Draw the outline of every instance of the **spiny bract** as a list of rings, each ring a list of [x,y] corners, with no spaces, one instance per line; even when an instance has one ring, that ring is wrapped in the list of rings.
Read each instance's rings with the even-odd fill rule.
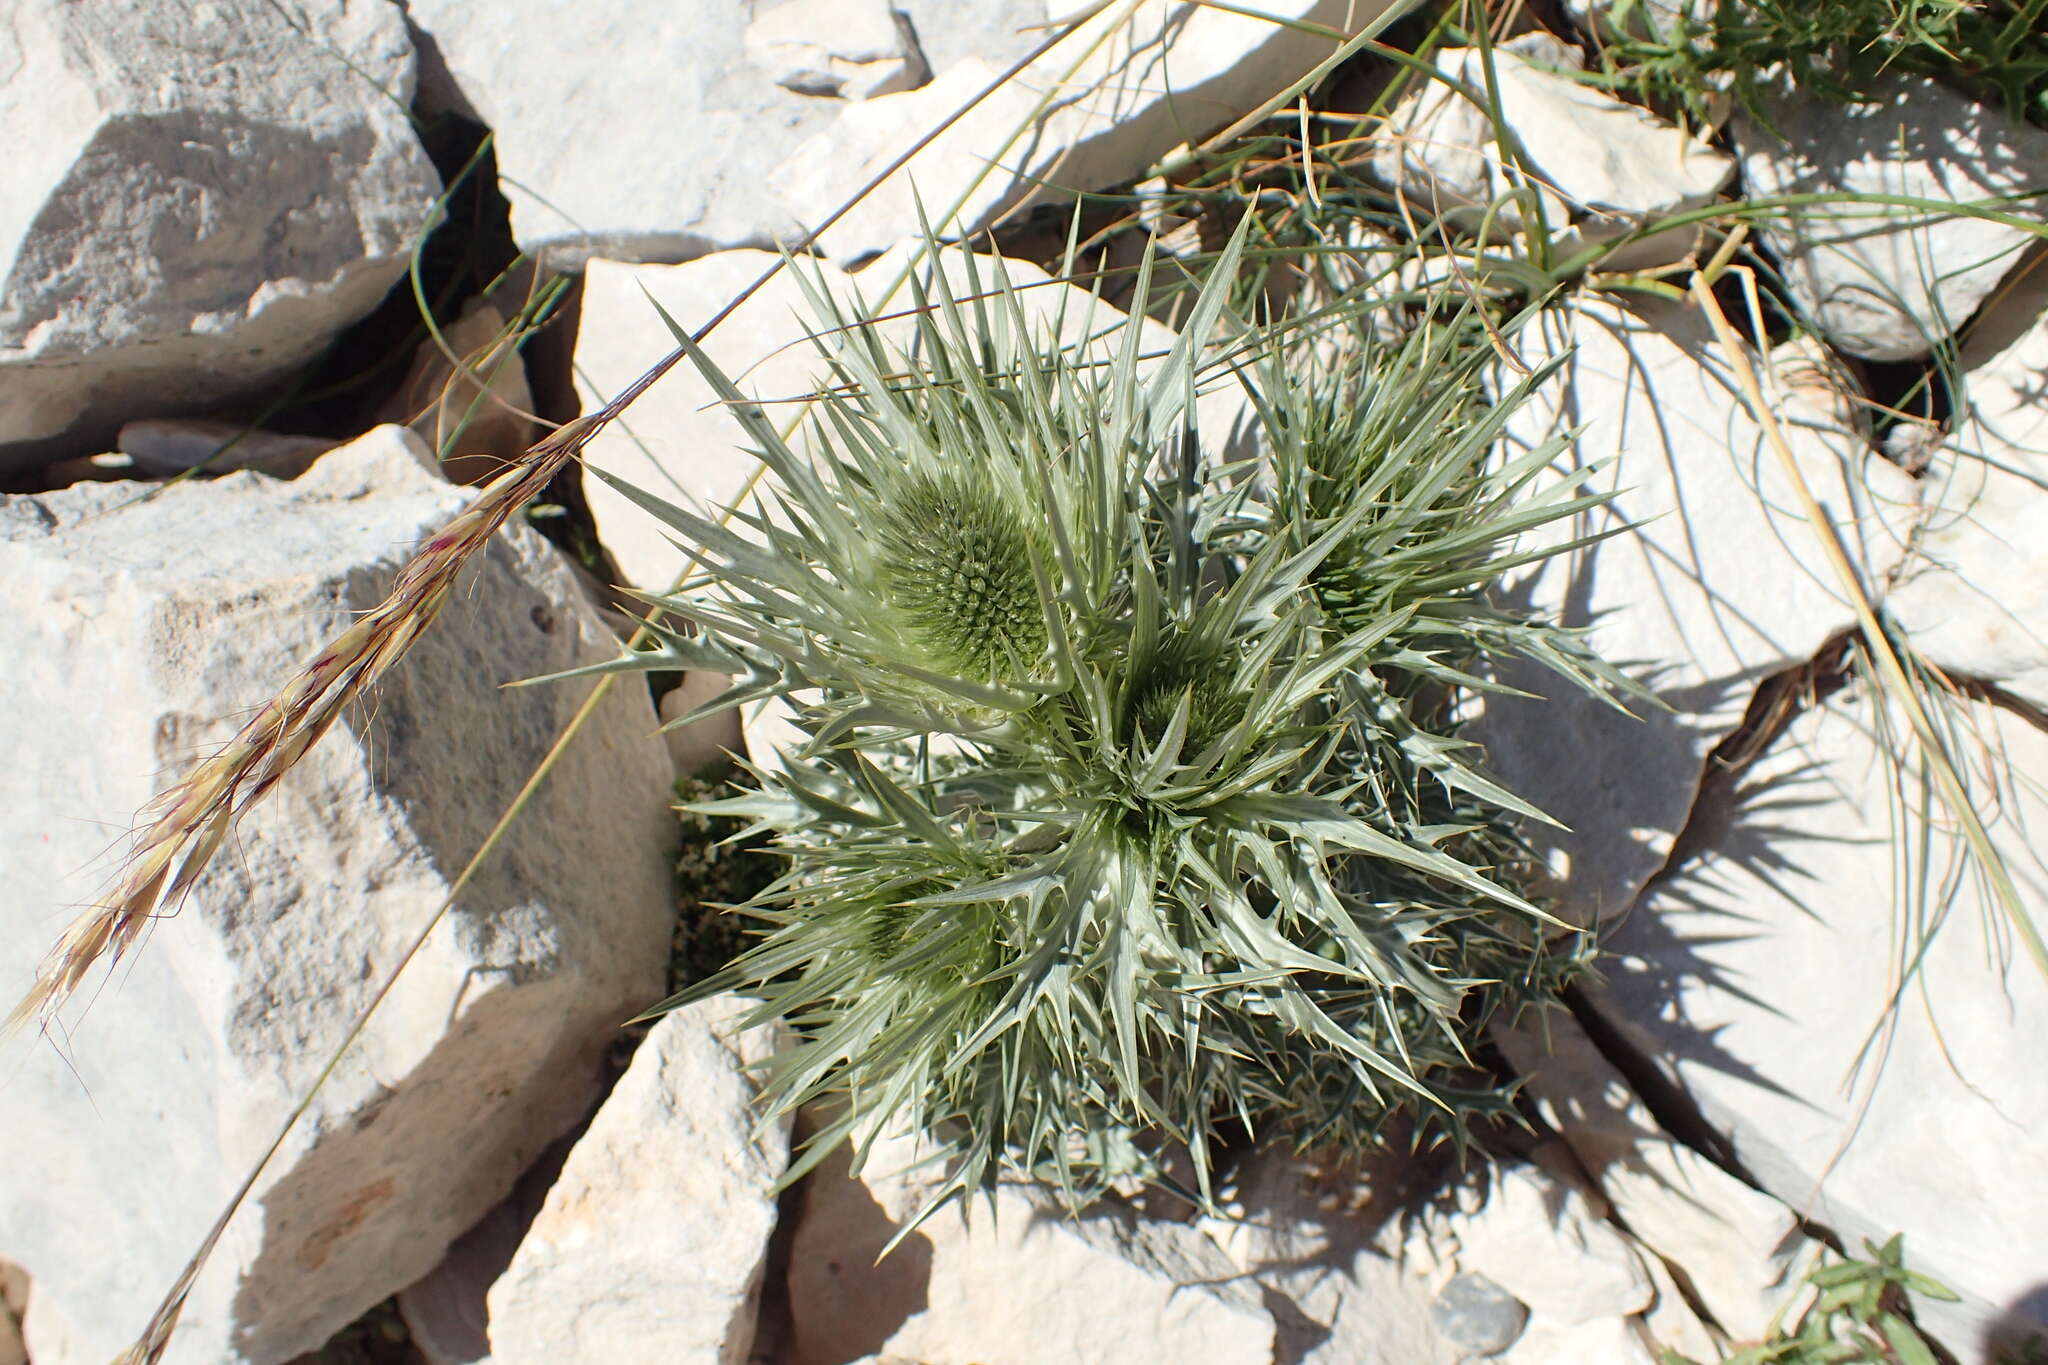
[[[694,547],[706,586],[653,600],[695,630],[659,625],[660,646],[608,667],[719,669],[739,680],[720,706],[778,694],[791,702],[810,742],[751,769],[755,790],[708,807],[768,831],[787,869],[743,911],[764,926],[757,946],[681,998],[740,988],[798,1039],[769,1069],[763,1101],[777,1112],[830,1100],[793,1179],[846,1136],[891,1123],[923,1131],[951,1160],[950,1193],[1031,1171],[1079,1201],[1182,1143],[1206,1194],[1211,1140],[1225,1122],[1299,1141],[1370,1142],[1390,1113],[1407,1109],[1447,1132],[1502,1102],[1465,1050],[1490,1013],[1547,995],[1578,953],[1576,941],[1515,888],[1526,858],[1511,822],[1532,812],[1481,774],[1446,717],[1477,656],[1519,651],[1597,690],[1612,677],[1568,638],[1489,606],[1483,592],[1519,532],[1592,506],[1571,482],[1534,487],[1555,445],[1494,468],[1487,455],[1503,415],[1542,374],[1488,404],[1477,398],[1485,335],[1470,318],[1437,319],[1392,352],[1360,342],[1321,370],[1279,332],[1223,325],[1242,232],[1220,258],[1177,340],[1135,324],[1095,333],[1103,310],[1056,283],[1049,308],[994,261],[933,249],[911,285],[915,307],[902,344],[814,289],[832,382],[813,404],[802,454],[700,354],[697,365],[733,406],[775,479],[774,509],[735,512],[736,528],[627,489]],[[1249,378],[1269,457],[1262,469],[1219,462],[1194,430],[1196,385]],[[1227,368],[1207,343],[1232,333]]]

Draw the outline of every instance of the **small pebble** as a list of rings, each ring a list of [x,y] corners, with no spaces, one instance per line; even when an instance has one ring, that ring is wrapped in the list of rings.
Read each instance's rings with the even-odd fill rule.
[[[1530,1313],[1526,1306],[1494,1281],[1477,1273],[1466,1272],[1454,1276],[1431,1304],[1430,1319],[1445,1338],[1472,1356],[1489,1357],[1504,1351],[1522,1335]]]

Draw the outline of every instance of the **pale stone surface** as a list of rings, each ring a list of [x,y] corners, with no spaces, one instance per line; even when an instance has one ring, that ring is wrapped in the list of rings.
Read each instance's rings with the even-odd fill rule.
[[[1560,459],[1561,469],[1602,465],[1588,487],[1618,492],[1614,502],[1538,533],[1542,543],[1629,527],[1611,538],[1510,575],[1501,596],[1571,627],[1589,626],[1591,647],[1647,684],[1668,710],[1638,703],[1632,719],[1531,668],[1513,670],[1511,680],[1549,701],[1490,698],[1470,734],[1487,745],[1490,764],[1510,788],[1570,827],[1570,833],[1531,829],[1573,914],[1589,921],[1622,913],[1664,861],[1691,805],[1702,762],[1720,738],[1737,726],[1758,680],[1806,658],[1854,619],[1779,463],[1762,439],[1698,312],[1657,304],[1635,315],[1601,302],[1580,299],[1514,339],[1530,367],[1577,344],[1577,354],[1509,422],[1507,448],[1519,452],[1583,423],[1587,428]],[[1824,421],[1805,390],[1772,398],[1797,461],[1873,591],[1879,591],[1901,555],[1918,493],[1911,479],[1872,452],[1846,413]]]
[[[1499,1285],[1477,1272],[1463,1272],[1453,1277],[1436,1296],[1431,1309],[1432,1322],[1445,1337],[1471,1355],[1490,1356],[1509,1348],[1522,1334],[1529,1319],[1528,1307]]]
[[[295,19],[267,0],[211,0],[206,5],[147,0],[81,5],[58,0],[15,0],[0,15],[0,125],[13,130],[0,197],[0,472],[105,445],[123,420],[191,411],[275,378],[316,355],[335,333],[370,310],[399,276],[440,186],[406,119],[415,66],[401,11],[384,0],[307,0]]]
[[[767,251],[728,251],[676,266],[637,266],[593,259],[587,269],[575,357],[576,388],[585,411],[591,411],[623,389],[676,344],[649,295],[684,329],[698,328],[778,259]],[[587,465],[701,514],[741,502],[763,466],[746,448],[744,433],[687,359],[645,393],[623,417],[592,439],[585,449]],[[705,354],[745,391],[763,398],[794,398],[813,392],[824,365],[809,341],[809,312],[796,277],[785,269],[715,329],[704,343]],[[628,584],[649,591],[666,591],[689,562],[663,525],[601,480],[586,475],[585,490],[600,536]],[[828,287],[843,292],[848,278],[828,265],[818,266]]]
[[[1266,1297],[1280,1324],[1275,1359],[1299,1365],[1455,1365],[1462,1353],[1432,1322],[1431,1305],[1442,1279],[1432,1258],[1407,1256],[1396,1204],[1407,1181],[1401,1167],[1409,1158],[1389,1156],[1365,1172],[1338,1162],[1327,1166],[1271,1148],[1243,1158],[1224,1193],[1224,1216],[1199,1221],[1235,1265]]]
[[[760,12],[744,33],[746,57],[779,85],[802,94],[860,100],[914,88],[928,75],[907,18],[893,11],[890,0],[791,0]]]
[[[1963,875],[1890,1028],[1882,1016],[1895,990],[1903,893],[1915,885],[1918,833],[1895,822],[1891,803],[1921,789],[1910,741],[1873,735],[1876,712],[1858,689],[1795,719],[1786,735],[1745,774],[1734,800],[1704,813],[1700,855],[1655,887],[1613,938],[1599,1009],[1656,1065],[1684,1088],[1764,1189],[1838,1234],[1851,1252],[1902,1231],[1910,1264],[1966,1296],[1961,1308],[1923,1302],[1921,1319],[1967,1357],[1985,1323],[2037,1287],[2048,1253],[2040,1210],[2048,1205],[2048,1152],[2031,1136],[2048,1128],[2048,1088],[2040,1084],[2039,1041],[2048,1027],[2048,984],[2014,939],[2009,920],[1974,875]],[[2010,769],[1998,792],[1980,783],[1972,801],[2038,923],[2048,890],[2038,835],[2048,812],[2033,777],[2048,770],[2048,736],[2007,712],[1960,701],[1961,722]],[[1939,887],[1950,864],[1950,833],[1934,835],[1928,882]],[[1938,897],[1910,913],[1933,915],[1945,903]],[[1888,735],[1903,735],[1905,723],[1894,714]]]
[[[349,713],[239,826],[178,914],[161,921],[113,977],[96,976],[63,1033],[11,1046],[0,1148],[0,1250],[36,1277],[26,1332],[38,1365],[101,1365],[130,1342],[288,1113],[583,698],[577,685],[503,692],[500,683],[610,657],[618,645],[554,549],[516,528],[492,540],[442,618],[364,706]],[[419,954],[282,1150],[199,1279],[166,1361],[179,1365],[275,1362],[316,1347],[368,1307],[427,1271],[590,1100],[618,1022],[659,994],[670,932],[668,766],[645,695],[617,689]],[[385,591],[411,546],[440,527],[468,496],[439,480],[411,433],[387,426],[328,456],[295,483],[244,473],[183,485],[98,484],[0,502],[0,654],[8,660],[0,804],[15,814],[0,849],[11,892],[0,905],[0,998],[19,999],[41,954],[112,869],[125,821]]]
[[[1759,1340],[1819,1248],[1801,1232],[1796,1215],[1780,1201],[1742,1182],[1662,1131],[1639,1098],[1570,1016],[1559,1011],[1515,1030],[1496,1030],[1496,1039],[1546,1121],[1563,1136],[1635,1240],[1683,1272],[1702,1306],[1736,1339]]]
[[[1388,7],[1389,0],[1253,0],[1226,9],[1179,0],[1144,0],[1134,6],[1113,4],[1091,18],[927,146],[819,240],[827,256],[851,264],[919,234],[918,200],[935,219],[965,200],[946,234],[967,237],[1032,204],[1133,179],[1171,147],[1201,138],[1247,113],[1331,54],[1337,42],[1303,24],[1349,33],[1366,26]],[[808,226],[818,224],[867,181],[985,87],[1002,67],[992,54],[984,66],[933,64],[939,77],[922,89],[851,105],[794,150],[769,179],[782,190],[793,215]]]
[[[1709,204],[1734,173],[1733,159],[1674,125],[1549,68],[1576,66],[1577,53],[1546,33],[1536,32],[1510,40],[1494,50],[1494,72],[1503,120],[1520,142],[1532,185],[1544,201],[1544,224],[1553,234],[1578,217],[1577,243],[1618,236],[1647,219]],[[1402,99],[1378,134],[1373,170],[1427,213],[1446,212],[1476,226],[1485,207],[1523,184],[1522,171],[1503,155],[1486,109],[1445,83],[1430,81]],[[1436,54],[1437,70],[1477,91],[1486,89],[1485,66],[1474,49],[1448,48]],[[1662,258],[1636,250],[1631,259],[1635,268],[1682,256],[1691,239],[1672,237]],[[1533,216],[1511,203],[1496,220],[1506,229],[1535,228]]]
[[[586,0],[574,8],[574,42],[564,42],[559,0],[410,0],[405,10],[445,65],[448,80],[431,101],[472,113],[492,129],[517,243],[563,269],[595,256],[634,261],[679,261],[719,250],[793,242],[802,230],[780,199],[775,166],[808,136],[829,127],[841,104],[785,90],[747,60],[744,33],[759,7],[751,0]],[[1043,21],[1043,9],[1024,0],[899,0],[936,72],[973,55],[1004,65],[1038,40],[1022,26]]]
[[[909,1140],[878,1141],[860,1178],[849,1177],[845,1153],[829,1157],[809,1179],[790,1257],[791,1365],[828,1365],[866,1353],[936,1365],[1060,1365],[1101,1357],[1107,1343],[1130,1365],[1182,1365],[1188,1361],[1269,1365],[1275,1352],[1275,1318],[1216,1245],[1190,1224],[1146,1221],[1118,1208],[1102,1208],[1075,1221],[1016,1186],[1001,1186],[992,1205],[978,1198],[968,1215],[957,1203],[937,1212],[878,1264],[875,1258],[899,1225],[928,1202],[933,1182],[929,1169],[906,1170],[919,1156]]]
[[[505,1272],[582,1130],[572,1129],[546,1147],[539,1159],[520,1176],[511,1193],[449,1246],[446,1256],[433,1271],[395,1296],[396,1307],[426,1365],[490,1365],[487,1293]]]
[[[2042,403],[2043,376],[2048,373],[2048,269],[2039,270],[1976,330],[1962,356],[1966,414],[1935,456],[1929,474],[1926,526],[1913,564],[1886,605],[1915,648],[1946,671],[1995,682],[2038,707],[2048,708],[2048,543],[2041,531],[2048,522],[2048,404]]]
[[[1529,1334],[1516,1348],[1517,1356],[1545,1330],[1636,1314],[1651,1305],[1655,1291],[1639,1255],[1614,1228],[1597,1218],[1578,1192],[1529,1167],[1497,1168],[1484,1197],[1477,1205],[1440,1218],[1431,1233],[1459,1270],[1483,1274],[1530,1308]]]
[[[123,424],[117,438],[117,449],[129,458],[135,473],[152,476],[169,476],[200,468],[211,475],[249,469],[280,478],[293,478],[303,473],[323,454],[341,443],[324,438],[275,433],[228,422],[199,419],[141,419]]]
[[[748,1071],[776,1048],[773,1032],[737,1028],[750,1003],[722,996],[673,1012],[656,1024],[584,1135],[577,1141],[505,1273],[488,1291],[489,1337],[494,1365],[553,1365],[564,1360],[656,1365],[682,1360],[737,1365],[749,1356],[762,1265],[777,1215],[774,1187],[789,1154],[787,1123],[760,1130],[752,1106],[756,1086]]]
[[[1509,1351],[1491,1359],[1498,1365],[1596,1365],[1659,1365],[1657,1354],[1646,1341],[1637,1320],[1609,1316],[1567,1325],[1537,1319]]]
[[[1979,104],[1930,79],[1888,75],[1871,103],[1841,103],[1779,88],[1762,105],[1772,128],[1741,114],[1730,125],[1748,194],[1753,197],[1854,192],[1963,204],[2038,190],[2048,179],[2048,133],[2010,120],[1996,107]],[[1758,233],[1780,261],[1781,273],[1801,309],[1837,346],[1854,355],[1881,361],[1924,357],[1969,318],[2038,237],[2021,227],[1897,206],[1846,203],[1812,206],[1758,220]],[[1995,204],[1999,212],[2048,221],[2048,209],[2038,197]]]
[[[1665,1261],[1656,1255],[1646,1255],[1644,1261],[1656,1290],[1656,1298],[1651,1307],[1639,1316],[1640,1325],[1654,1351],[1675,1351],[1691,1361],[1714,1362],[1723,1355],[1720,1342],[1681,1289]]]

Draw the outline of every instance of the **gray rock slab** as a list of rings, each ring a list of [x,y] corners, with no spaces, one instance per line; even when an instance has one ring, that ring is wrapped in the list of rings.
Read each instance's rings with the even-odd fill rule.
[[[584,698],[579,685],[503,691],[500,684],[609,657],[618,643],[554,547],[516,526],[492,540],[442,616],[366,705],[350,711],[245,819],[176,914],[159,921],[117,973],[95,976],[58,1031],[9,1046],[0,1134],[0,1252],[35,1277],[26,1334],[37,1365],[101,1365],[130,1343],[252,1165]],[[173,1365],[271,1365],[317,1347],[364,1310],[427,1272],[592,1099],[617,1025],[660,993],[671,926],[669,766],[646,695],[622,687],[609,696],[320,1092],[201,1274],[166,1360]],[[0,501],[0,657],[6,658],[0,801],[12,814],[0,841],[10,892],[0,904],[0,998],[19,999],[45,949],[116,868],[126,821],[388,589],[401,562],[470,496],[440,480],[413,434],[385,426],[326,457],[293,483],[249,473],[167,487],[110,482]]]
[[[2048,488],[2048,269],[2038,269],[1982,320],[1961,355],[1963,415],[1935,453],[1928,471],[1927,513],[1914,558],[1886,605],[1914,649],[1946,672],[1995,683],[2039,708],[2048,706]]]
[[[919,200],[947,236],[967,237],[1029,206],[1133,179],[1173,147],[1202,138],[1252,110],[1329,56],[1338,42],[1328,34],[1356,32],[1388,8],[1389,0],[1265,0],[1222,8],[1175,0],[1106,7],[930,143],[819,239],[827,256],[851,265],[920,234]],[[935,80],[921,89],[852,104],[795,147],[770,178],[796,220],[813,227],[987,85],[1003,68],[997,59],[934,66]]]
[[[1393,110],[1375,137],[1374,172],[1428,214],[1443,213],[1476,229],[1487,207],[1515,189],[1532,188],[1544,201],[1544,226],[1554,235],[1576,220],[1575,245],[1618,236],[1649,221],[1709,204],[1734,174],[1734,159],[1672,123],[1573,79],[1567,72],[1579,54],[1549,35],[1538,32],[1511,39],[1495,50],[1493,68],[1502,121],[1518,141],[1525,163],[1512,161],[1501,152],[1489,111],[1442,81],[1423,82]],[[1435,55],[1439,72],[1479,92],[1486,88],[1486,68],[1475,49],[1446,48]],[[1632,249],[1633,268],[1680,258],[1690,238],[1660,234],[1654,240],[1671,248],[1663,254]],[[1499,221],[1503,227],[1535,230],[1534,215],[1512,202],[1501,206]]]
[[[920,1153],[907,1138],[877,1141],[860,1176],[850,1175],[844,1152],[828,1158],[807,1180],[803,1209],[791,1247],[788,1286],[792,1322],[791,1365],[831,1365],[867,1353],[929,1365],[1060,1365],[1113,1353],[1134,1365],[1178,1365],[1186,1361],[1268,1365],[1275,1359],[1276,1322],[1257,1292],[1210,1238],[1192,1224],[1144,1219],[1124,1209],[1102,1208],[1073,1220],[1022,1187],[1006,1185],[965,1212],[957,1203],[935,1213],[879,1262],[876,1257],[899,1226],[929,1200],[934,1182],[929,1169],[911,1170]]]
[[[2032,1137],[2048,1125],[2048,1093],[2037,1058],[2048,1015],[2048,982],[2016,941],[2011,924],[1979,878],[1958,866],[1946,815],[1927,843],[1906,818],[1923,780],[1901,720],[1856,688],[1799,717],[1724,803],[1703,814],[1701,853],[1653,889],[1613,936],[1598,1008],[1638,1050],[1689,1096],[1762,1186],[1794,1210],[1837,1232],[1852,1253],[1901,1231],[1910,1264],[1965,1296],[1960,1306],[1920,1300],[1921,1319],[1967,1360],[1995,1316],[2014,1309],[2040,1316],[2037,1288],[2047,1259],[2048,1151]],[[2048,896],[2039,832],[2048,815],[2036,779],[2048,769],[2048,734],[2006,711],[1960,701],[1959,732],[2005,769],[1995,788],[1979,767],[1974,802],[2037,924]],[[1898,965],[1910,950],[1918,970],[1901,989]]]
[[[1569,912],[1589,922],[1621,913],[1664,862],[1687,817],[1705,757],[1738,723],[1759,680],[1810,656],[1855,618],[1824,558],[1819,535],[1798,513],[1789,480],[1752,419],[1698,312],[1659,304],[1633,313],[1596,300],[1577,300],[1514,339],[1525,363],[1532,367],[1575,346],[1562,371],[1509,420],[1506,449],[1520,452],[1583,425],[1559,469],[1599,468],[1588,487],[1617,495],[1607,506],[1536,533],[1531,547],[1604,532],[1619,534],[1509,575],[1501,596],[1568,626],[1589,628],[1593,648],[1646,683],[1660,701],[1626,716],[1536,669],[1508,669],[1507,678],[1546,700],[1489,697],[1470,731],[1505,784],[1569,827],[1569,832],[1531,828]],[[1796,459],[1872,591],[1880,591],[1902,556],[1919,495],[1911,478],[1879,457],[1857,430],[1853,409],[1817,403],[1801,364],[1799,382],[1777,384],[1769,395]]]
[[[584,1134],[577,1140],[505,1271],[489,1289],[487,1328],[493,1365],[551,1365],[566,1360],[648,1365],[681,1360],[737,1365],[749,1358],[760,1279],[778,1213],[774,1184],[788,1162],[788,1123],[762,1127],[752,1106],[756,1085],[746,1069],[765,1060],[777,1046],[774,1032],[736,1028],[752,1003],[721,996],[669,1014],[655,1025]]]
[[[0,13],[0,120],[14,149],[0,173],[0,472],[107,448],[117,426],[130,418],[184,415],[276,379],[318,354],[334,335],[374,307],[401,274],[441,186],[407,119],[416,59],[399,9],[383,0],[309,0],[292,14],[265,0],[123,0],[83,5],[54,0],[18,0]]]
[[[2010,121],[2000,109],[1977,104],[1931,79],[1888,75],[1867,104],[1830,101],[1782,87],[1762,99],[1767,126],[1745,112],[1730,123],[1746,193],[1755,198],[1847,192],[1950,204],[2000,199],[1991,209],[2048,222],[2048,204],[2038,192],[2048,183],[2048,132]],[[2023,227],[1915,206],[1847,203],[1804,206],[1756,220],[1760,238],[1778,258],[1783,277],[1799,307],[1835,345],[1853,355],[1886,362],[1922,358],[1961,326],[2039,238]]]
[[[1499,1284],[1475,1272],[1462,1272],[1452,1277],[1431,1303],[1431,1319],[1445,1337],[1474,1356],[1493,1356],[1508,1348],[1521,1335],[1529,1319],[1529,1309]]]
[[[750,0],[585,0],[568,16],[554,0],[410,0],[405,10],[441,65],[428,101],[469,113],[491,128],[515,237],[523,250],[545,254],[553,267],[573,270],[590,258],[677,262],[715,251],[795,241],[802,228],[782,200],[774,169],[807,137],[828,127],[845,102],[787,90],[746,56],[745,32],[759,8]],[[894,7],[906,13],[919,45],[940,74],[971,55],[1004,64],[1038,40],[1023,25],[1044,22],[1043,9],[1017,0],[905,0]]]
[[[929,76],[908,17],[894,12],[888,0],[790,0],[760,12],[748,26],[743,39],[749,60],[777,84],[802,94],[860,100],[914,88]]]
[[[1416,1157],[1389,1152],[1362,1163],[1269,1147],[1242,1158],[1232,1173],[1218,1215],[1198,1221],[1274,1310],[1279,1326],[1275,1359],[1302,1365],[1455,1365],[1464,1353],[1434,1322],[1430,1305],[1444,1278],[1432,1256],[1409,1257],[1397,1204],[1417,1182]]]
[[[1759,1340],[1767,1335],[1771,1319],[1796,1292],[1799,1278],[1820,1250],[1802,1231],[1796,1214],[1780,1200],[1741,1181],[1662,1130],[1638,1096],[1570,1016],[1558,1011],[1517,1028],[1496,1030],[1495,1036],[1545,1121],[1561,1135],[1636,1241],[1684,1274],[1693,1297],[1737,1340]]]

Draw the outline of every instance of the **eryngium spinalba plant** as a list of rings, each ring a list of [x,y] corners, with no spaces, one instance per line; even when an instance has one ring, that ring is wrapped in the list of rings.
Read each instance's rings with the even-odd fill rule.
[[[724,971],[666,1004],[738,988],[795,1033],[765,1081],[771,1111],[831,1100],[797,1172],[847,1137],[895,1124],[924,1132],[949,1162],[949,1193],[1030,1171],[1078,1202],[1182,1143],[1206,1197],[1212,1140],[1225,1123],[1296,1141],[1369,1142],[1389,1114],[1406,1109],[1458,1137],[1468,1115],[1500,1104],[1466,1050],[1491,1014],[1549,993],[1578,949],[1516,886],[1525,856],[1509,822],[1527,808],[1482,776],[1448,726],[1448,703],[1482,656],[1517,651],[1597,688],[1603,671],[1564,635],[1489,607],[1483,595],[1518,532],[1591,505],[1572,487],[1533,488],[1555,447],[1492,470],[1487,455],[1503,416],[1543,376],[1482,402],[1483,331],[1456,319],[1320,369],[1255,329],[1235,328],[1232,363],[1218,366],[1203,343],[1219,334],[1240,233],[1169,352],[1147,355],[1138,325],[1093,335],[1094,310],[1036,320],[999,263],[948,251],[951,284],[913,281],[911,320],[885,325],[812,289],[832,376],[796,447],[701,354],[696,363],[743,423],[775,482],[763,502],[723,519],[624,489],[669,525],[703,572],[681,592],[651,599],[669,621],[659,646],[607,668],[716,668],[739,680],[720,706],[778,694],[793,703],[809,743],[750,768],[756,790],[705,809],[751,817],[787,863],[781,877],[744,908],[761,940]],[[1224,463],[1206,451],[1195,427],[1196,386],[1248,377],[1270,460]]]

